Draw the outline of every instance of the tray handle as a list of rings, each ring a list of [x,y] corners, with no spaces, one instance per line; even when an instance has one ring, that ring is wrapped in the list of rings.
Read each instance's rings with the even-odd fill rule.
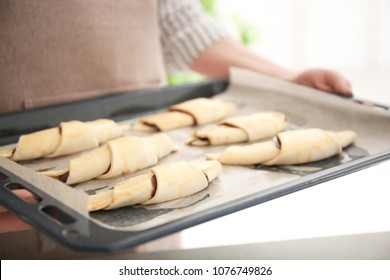
[[[353,98],[352,100],[356,103],[360,104],[361,105],[369,107],[375,110],[385,111],[389,111],[390,109],[390,107],[386,105],[377,103],[378,102],[373,102],[361,99]]]
[[[33,226],[39,228],[44,228],[46,232],[54,233],[62,235],[81,235],[85,236],[89,235],[88,228],[81,226],[80,228],[80,218],[78,214],[71,209],[67,208],[59,208],[53,198],[38,189],[33,187],[28,183],[21,180],[15,180],[13,175],[9,174],[7,171],[0,167],[0,204],[12,212],[17,213],[18,217]],[[23,190],[28,192],[32,195],[33,199],[25,199],[19,196],[15,192],[15,190]]]

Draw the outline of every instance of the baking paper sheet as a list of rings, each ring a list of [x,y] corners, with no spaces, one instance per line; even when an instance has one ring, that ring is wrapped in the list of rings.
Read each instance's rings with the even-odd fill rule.
[[[133,206],[107,211],[102,210],[90,214],[91,218],[103,226],[117,230],[137,231],[151,228],[163,224],[222,205],[231,203],[241,198],[250,196],[260,191],[269,190],[278,185],[293,181],[303,176],[345,163],[349,161],[389,150],[390,146],[390,113],[386,111],[377,111],[344,98],[325,93],[309,88],[300,86],[241,69],[232,69],[230,85],[230,89],[214,98],[235,102],[238,109],[236,115],[244,115],[261,111],[280,111],[287,115],[289,123],[288,130],[313,127],[330,130],[355,130],[358,136],[355,144],[349,147],[340,155],[315,163],[296,166],[274,167],[250,166],[252,167],[224,166],[222,174],[206,189],[189,197],[149,206]],[[183,160],[205,159],[205,153],[217,153],[223,151],[227,146],[211,147],[190,147],[185,144],[194,128],[185,128],[167,132],[179,149],[176,153],[172,154],[161,160],[158,164]],[[117,182],[148,172],[148,168],[129,175],[107,180],[96,180],[79,184],[73,187],[81,192],[93,193],[104,191],[112,186]],[[45,159],[22,163],[27,167],[37,171],[52,169],[60,169],[68,164],[69,160],[78,155],[74,155],[55,159]],[[128,135],[146,136],[150,133],[138,133],[129,131]],[[137,119],[130,119],[121,123],[133,124]],[[62,192],[61,200],[65,202],[69,199]],[[156,112],[144,112],[150,114]]]

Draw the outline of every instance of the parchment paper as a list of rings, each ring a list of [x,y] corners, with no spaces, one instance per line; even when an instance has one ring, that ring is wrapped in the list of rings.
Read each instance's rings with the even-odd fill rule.
[[[390,113],[386,111],[379,111],[356,103],[348,99],[293,84],[241,69],[232,69],[230,86],[226,92],[214,98],[236,102],[238,109],[236,115],[241,115],[270,110],[283,112],[287,115],[289,123],[287,129],[296,129],[313,127],[330,130],[343,130],[350,129],[356,131],[358,136],[355,144],[348,148],[340,155],[315,163],[296,166],[278,167],[266,167],[256,166],[248,167],[224,166],[222,174],[206,189],[189,197],[149,206],[134,206],[108,211],[96,211],[89,216],[103,226],[117,230],[137,231],[147,229],[160,225],[225,204],[261,191],[266,190],[284,183],[293,181],[303,176],[356,159],[369,155],[390,150]],[[158,164],[183,160],[205,159],[204,153],[222,152],[227,146],[213,147],[192,147],[185,145],[192,131],[198,128],[185,128],[167,132],[179,149],[176,153],[172,154],[161,160]],[[148,168],[129,175],[107,180],[95,180],[77,185],[74,189],[91,194],[107,190],[117,182],[148,172]],[[67,166],[68,160],[78,155],[74,155],[55,159],[46,159],[23,163],[27,167],[37,171]],[[147,136],[151,134],[128,132],[129,135]],[[132,119],[122,122],[132,124],[137,120]],[[68,198],[62,193],[61,200],[66,202]],[[146,116],[156,112],[145,112]]]

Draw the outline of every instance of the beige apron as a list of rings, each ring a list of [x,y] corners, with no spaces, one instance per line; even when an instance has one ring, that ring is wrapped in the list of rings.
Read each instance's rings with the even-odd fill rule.
[[[49,0],[0,0],[0,114],[43,106],[78,100],[135,89],[154,87],[162,85],[165,76],[161,53],[157,13],[157,1],[153,0],[136,1],[132,0],[82,0],[53,1]]]
[[[63,1],[41,0],[0,0],[0,114],[48,105],[84,99],[117,92],[163,85],[165,78],[160,42],[157,14],[157,0],[69,0]],[[0,234],[0,257],[5,258],[68,258],[87,257],[87,254],[78,254],[69,249],[59,245],[35,230]]]

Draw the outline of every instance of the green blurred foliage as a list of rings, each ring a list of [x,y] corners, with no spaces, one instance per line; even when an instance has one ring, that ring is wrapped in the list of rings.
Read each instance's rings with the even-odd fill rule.
[[[260,36],[260,34],[257,28],[251,24],[245,21],[238,15],[234,15],[233,14],[232,19],[237,29],[241,42],[245,45],[250,45],[259,40]]]
[[[182,72],[168,75],[167,78],[167,84],[170,85],[177,85],[182,84],[199,82],[205,79],[203,78],[205,77],[195,72],[189,71],[187,72]]]
[[[217,17],[216,1],[214,0],[200,0],[200,1],[202,5],[204,10],[210,15],[215,18]]]

